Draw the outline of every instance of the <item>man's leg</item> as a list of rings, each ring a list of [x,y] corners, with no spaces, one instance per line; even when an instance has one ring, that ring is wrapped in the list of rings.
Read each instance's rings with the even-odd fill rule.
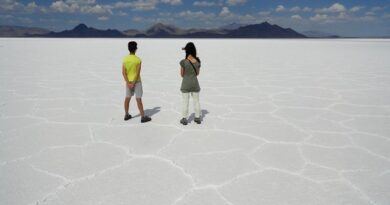
[[[142,98],[136,98],[137,104],[141,117],[144,117],[145,116],[143,107]]]
[[[125,115],[124,120],[126,121],[132,118],[132,117],[129,113],[129,106],[131,98],[131,97],[133,94],[132,89],[131,91],[126,83],[126,96],[124,102]]]
[[[145,115],[142,100],[143,90],[142,86],[142,82],[137,82],[135,85],[135,91],[137,104],[141,117],[141,123],[147,122],[152,120],[151,119],[151,118]]]
[[[124,104],[125,114],[129,114],[129,105],[131,98],[131,97],[126,96],[125,101],[124,99]]]

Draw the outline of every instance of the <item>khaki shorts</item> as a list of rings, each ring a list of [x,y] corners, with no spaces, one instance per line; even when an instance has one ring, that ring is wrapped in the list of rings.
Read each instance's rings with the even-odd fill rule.
[[[139,82],[136,82],[134,87],[131,89],[129,88],[127,84],[126,85],[126,97],[130,97],[134,96],[135,93],[136,97],[137,98],[141,98],[143,94],[142,82],[141,81],[137,81]]]

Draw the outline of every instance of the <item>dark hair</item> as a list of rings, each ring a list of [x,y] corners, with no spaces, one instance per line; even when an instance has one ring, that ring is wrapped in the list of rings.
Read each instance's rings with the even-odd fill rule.
[[[190,42],[188,43],[187,43],[185,47],[184,48],[184,49],[186,53],[185,58],[186,58],[190,55],[191,55],[195,58],[196,58],[199,63],[200,63],[200,59],[197,57],[197,53],[196,48],[194,44],[195,43]]]
[[[134,41],[130,41],[128,44],[128,49],[130,53],[135,53],[135,52],[137,49],[137,43]]]

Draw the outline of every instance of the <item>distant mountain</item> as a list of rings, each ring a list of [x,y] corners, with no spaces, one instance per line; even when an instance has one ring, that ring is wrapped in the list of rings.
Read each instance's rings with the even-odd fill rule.
[[[10,29],[6,27],[0,27],[0,36],[12,36],[35,37],[45,37],[86,38],[90,37],[103,38],[107,37],[114,38],[126,37],[139,38],[306,38],[306,36],[295,31],[289,28],[283,28],[277,25],[272,25],[266,22],[260,24],[246,25],[234,24],[230,24],[220,28],[210,29],[196,29],[198,28],[185,29],[179,28],[175,26],[159,23],[152,26],[145,31],[141,31],[133,29],[129,29],[124,31],[120,31],[113,29],[102,30],[91,27],[81,23],[71,30],[66,30],[59,32],[51,32],[45,29],[33,28],[26,28]]]
[[[236,23],[233,23],[220,27],[220,29],[227,30],[231,30],[238,29],[240,27],[245,26],[247,25]]]
[[[67,30],[60,32],[51,32],[41,36],[48,37],[71,37],[69,38],[76,37],[84,38],[87,37],[97,37],[101,38],[108,37],[126,37],[126,35],[119,31],[114,29],[102,30],[96,29],[92,27],[88,27],[84,24],[80,24],[71,30]]]
[[[305,31],[301,33],[308,37],[315,38],[339,38],[340,36],[333,34],[325,32],[319,31]]]
[[[122,33],[128,36],[135,36],[139,34],[143,34],[143,32],[135,29],[130,29],[122,31]]]
[[[177,27],[170,25],[166,25],[161,23],[157,23],[145,31],[145,34],[150,37],[159,37],[157,38],[166,37],[172,37],[185,34],[186,32],[186,31]]]
[[[306,38],[306,36],[295,31],[290,28],[285,29],[277,25],[272,25],[267,22],[263,22],[265,23],[251,25],[243,26],[237,29],[230,31],[226,36],[226,37],[231,38]]]
[[[50,31],[46,29],[33,27],[29,27],[13,26],[0,26],[0,37],[27,37],[35,35],[40,35],[49,33]]]
[[[132,37],[161,38],[305,38],[306,36],[295,31],[289,28],[286,29],[278,26],[279,25],[272,25],[267,22],[263,22],[265,23],[249,25],[231,24],[220,28],[212,29],[184,29],[178,28],[174,26],[169,25],[165,25],[160,23],[154,25],[145,31],[142,36],[140,33],[135,35],[131,35]]]

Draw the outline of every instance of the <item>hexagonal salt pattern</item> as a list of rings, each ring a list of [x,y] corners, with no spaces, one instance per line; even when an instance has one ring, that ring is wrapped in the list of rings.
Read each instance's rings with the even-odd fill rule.
[[[189,126],[179,125],[181,105],[179,61],[184,55],[180,49],[189,39],[137,39],[139,46],[138,54],[143,60],[142,74],[145,112],[153,118],[151,123],[142,124],[133,98],[130,108],[133,119],[123,122],[123,108],[124,88],[120,65],[122,57],[127,54],[127,39],[27,39],[0,38],[0,176],[0,204],[40,205],[44,204],[117,205],[125,204],[148,205],[255,205],[263,204],[294,205],[312,204],[337,205],[390,205],[390,74],[390,41],[370,39],[300,40],[210,40],[190,39],[197,45],[202,62],[202,71],[199,77],[201,88],[200,98],[203,121],[201,125],[194,124],[192,112]]]

